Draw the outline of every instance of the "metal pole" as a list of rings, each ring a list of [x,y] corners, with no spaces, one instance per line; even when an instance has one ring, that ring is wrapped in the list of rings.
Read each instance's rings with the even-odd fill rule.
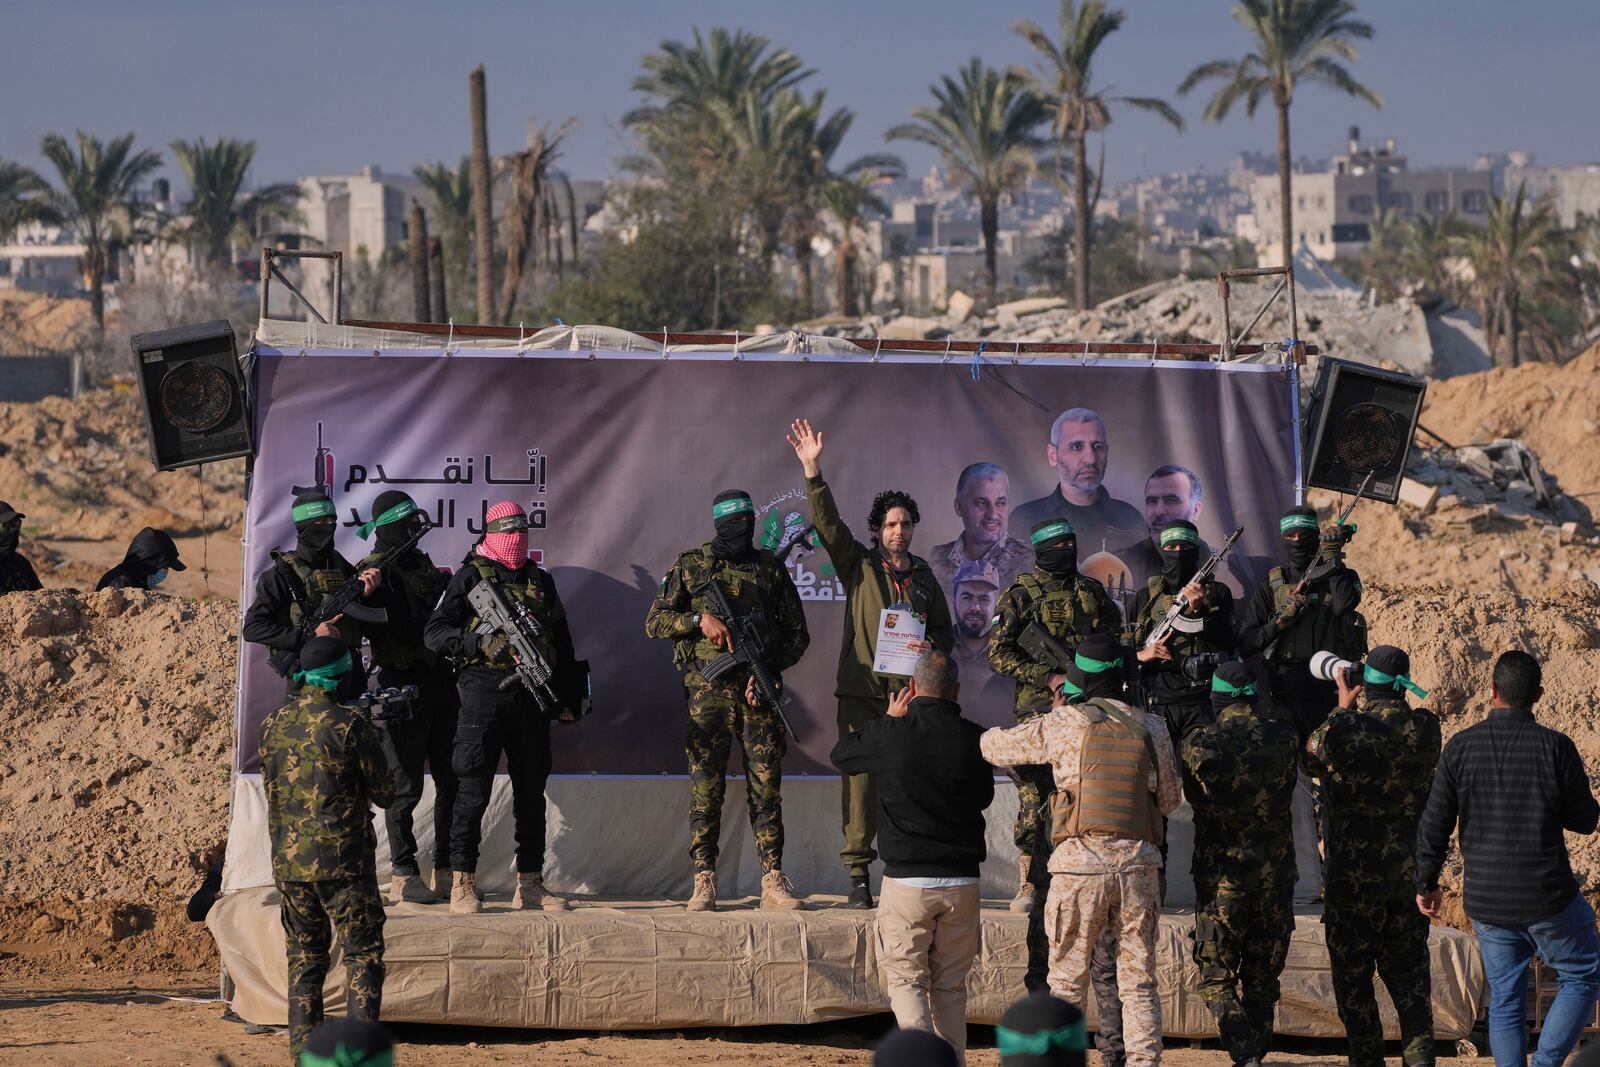
[[[1218,281],[1219,293],[1221,297],[1224,323],[1224,329],[1219,356],[1220,361],[1225,362],[1231,361],[1233,354],[1230,308],[1230,284],[1225,274],[1219,272]]]
[[[264,319],[268,317],[270,276],[272,259],[272,249],[264,247],[262,250],[260,270],[259,319]]]
[[[1305,347],[1303,342],[1299,337],[1295,282],[1294,281],[1294,266],[1292,260],[1285,267],[1288,288],[1291,336],[1294,340],[1290,357],[1298,364],[1303,363],[1305,356]]]
[[[335,250],[333,254],[333,323],[337,325],[342,324],[342,250]]]

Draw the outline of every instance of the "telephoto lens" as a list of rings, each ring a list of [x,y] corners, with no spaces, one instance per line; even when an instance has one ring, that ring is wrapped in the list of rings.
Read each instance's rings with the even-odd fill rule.
[[[1361,668],[1360,664],[1346,660],[1329,651],[1319,651],[1313,654],[1309,662],[1309,670],[1313,677],[1324,681],[1335,682],[1340,675],[1344,676],[1346,686],[1353,688],[1361,683]]]

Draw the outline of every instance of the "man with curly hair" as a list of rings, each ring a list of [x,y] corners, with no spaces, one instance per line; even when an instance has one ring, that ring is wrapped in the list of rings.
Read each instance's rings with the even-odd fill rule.
[[[954,630],[945,594],[928,563],[909,551],[919,515],[915,501],[906,493],[892,489],[876,494],[867,521],[873,538],[869,545],[856,541],[819,469],[824,438],[804,419],[792,423],[788,440],[803,465],[811,520],[846,592],[845,617],[836,686],[839,732],[851,733],[887,715],[890,692],[904,686],[904,677],[874,672],[879,620],[884,610],[901,606],[918,616],[926,626],[921,651],[933,648],[948,655],[954,647]],[[843,860],[850,874],[850,907],[873,908],[868,869],[877,855],[875,850],[877,799],[871,774],[842,775]]]

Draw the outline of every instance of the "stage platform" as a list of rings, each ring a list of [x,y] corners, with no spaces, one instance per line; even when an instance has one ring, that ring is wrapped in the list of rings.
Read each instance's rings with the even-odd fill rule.
[[[872,913],[847,909],[838,897],[813,897],[810,911],[761,912],[752,898],[724,901],[719,912],[689,914],[680,903],[586,898],[568,913],[512,912],[506,896],[493,896],[481,916],[452,916],[445,905],[402,904],[387,909],[383,1018],[396,1021],[532,1028],[612,1030],[805,1024],[888,1011],[877,975]],[[206,919],[236,989],[231,1007],[251,1023],[282,1024],[286,1021],[284,938],[274,889],[257,887],[224,894]],[[1285,1036],[1335,1037],[1342,1033],[1335,1009],[1322,924],[1314,910],[1300,914],[1283,980],[1277,1028]],[[983,909],[982,946],[970,979],[969,1022],[992,1023],[1023,991],[1025,919],[992,900]],[[1474,938],[1457,931],[1433,928],[1430,943],[1436,1035],[1457,1040],[1470,1032],[1485,997],[1485,981]],[[1195,992],[1197,974],[1190,956],[1191,910],[1164,913],[1160,926],[1158,975],[1166,1034],[1177,1037],[1215,1036],[1211,1016]],[[327,986],[329,1011],[343,1011],[345,975],[337,953]],[[1398,1037],[1392,1006],[1379,986],[1387,1036]]]

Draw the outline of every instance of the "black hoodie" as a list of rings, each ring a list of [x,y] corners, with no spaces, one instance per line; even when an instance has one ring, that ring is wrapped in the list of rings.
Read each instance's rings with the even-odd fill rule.
[[[185,570],[185,566],[179,561],[178,551],[172,538],[163,531],[147,527],[135,535],[122,562],[104,574],[97,584],[96,591],[111,588],[129,588],[144,589],[148,587],[147,579],[165,566],[172,570]]]

